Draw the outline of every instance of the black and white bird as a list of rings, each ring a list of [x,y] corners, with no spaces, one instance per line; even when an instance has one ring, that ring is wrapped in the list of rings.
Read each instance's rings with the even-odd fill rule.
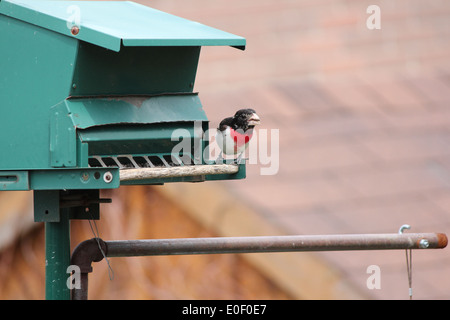
[[[217,162],[223,159],[223,154],[238,156],[236,163],[239,163],[242,156],[248,146],[253,134],[254,127],[260,123],[260,118],[253,109],[241,109],[236,112],[234,116],[223,119],[220,123],[216,135],[216,142],[221,150],[221,152],[216,162]]]

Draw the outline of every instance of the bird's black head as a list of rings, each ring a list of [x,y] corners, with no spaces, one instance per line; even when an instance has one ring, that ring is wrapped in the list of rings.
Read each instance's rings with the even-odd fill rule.
[[[240,129],[244,131],[244,132],[248,130],[249,129],[253,129],[256,124],[257,126],[260,122],[260,118],[259,117],[253,109],[241,109],[236,112],[233,118],[233,125],[234,129]]]

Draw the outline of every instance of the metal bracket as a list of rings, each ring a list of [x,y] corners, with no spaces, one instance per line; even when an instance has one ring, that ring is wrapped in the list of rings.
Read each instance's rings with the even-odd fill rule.
[[[100,203],[110,203],[112,199],[101,199],[99,196],[99,190],[68,190],[64,191],[56,190],[34,190],[34,218],[35,222],[60,222],[60,209],[67,208],[69,209],[69,219],[89,219],[98,220],[100,217]]]
[[[119,168],[109,167],[107,168],[65,168],[49,170],[30,170],[29,172],[30,188],[34,190],[76,190],[99,189],[109,189],[118,188],[120,184]]]
[[[29,190],[29,184],[28,171],[0,171],[0,191],[17,190]]]
[[[50,155],[52,167],[74,167],[77,165],[76,160],[76,130],[69,116],[70,114],[65,104],[65,100],[52,108],[50,118]]]

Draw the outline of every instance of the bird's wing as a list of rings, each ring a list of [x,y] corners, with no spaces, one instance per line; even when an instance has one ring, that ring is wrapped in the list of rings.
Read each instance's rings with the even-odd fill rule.
[[[224,119],[220,122],[218,129],[218,130],[223,131],[228,127],[230,127],[232,124],[233,117],[229,117]]]

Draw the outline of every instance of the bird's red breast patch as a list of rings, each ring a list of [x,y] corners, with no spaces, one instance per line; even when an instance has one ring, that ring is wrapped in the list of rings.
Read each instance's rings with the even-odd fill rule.
[[[230,129],[230,134],[234,142],[235,146],[235,150],[240,148],[249,142],[252,137],[253,133],[253,130],[248,130],[245,132],[244,132],[241,130],[235,130],[231,128]]]

